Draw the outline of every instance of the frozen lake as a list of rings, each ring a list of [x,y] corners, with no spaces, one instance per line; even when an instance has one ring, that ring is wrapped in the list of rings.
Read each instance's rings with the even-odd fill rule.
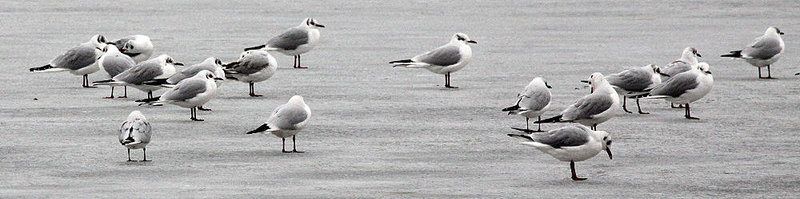
[[[423,198],[580,197],[618,198],[627,197],[795,197],[800,190],[800,82],[797,52],[800,30],[800,4],[795,1],[691,1],[670,3],[631,1],[588,1],[536,2],[478,1],[474,2],[414,1],[375,2],[371,1],[259,1],[239,2],[189,1],[108,3],[91,1],[1,1],[0,80],[0,197],[166,197],[263,198],[286,197],[400,197]],[[193,65],[212,55],[226,62],[234,61],[243,48],[261,44],[288,28],[298,25],[306,17],[313,17],[323,24],[320,46],[302,57],[307,70],[291,69],[292,57],[274,53],[280,66],[275,76],[255,86],[263,98],[247,98],[247,84],[227,81],[207,106],[213,112],[198,112],[205,122],[189,121],[189,110],[175,106],[139,107],[133,100],[145,97],[145,93],[129,88],[129,99],[106,100],[109,88],[80,89],[80,77],[64,73],[32,74],[26,69],[47,64],[51,58],[99,33],[113,40],[127,35],[144,34],[152,37],[157,54],[169,54],[178,61]],[[594,72],[609,74],[628,68],[651,64],[664,65],[676,59],[687,45],[697,48],[712,69],[716,84],[708,96],[692,104],[692,115],[702,119],[694,122],[683,118],[683,110],[669,108],[664,101],[641,101],[647,115],[621,113],[597,128],[612,133],[614,160],[601,155],[577,164],[578,176],[590,178],[580,183],[569,180],[569,165],[506,136],[511,127],[524,127],[524,119],[499,111],[515,102],[515,95],[534,77],[542,76],[554,87],[552,107],[545,115],[551,117],[589,91],[579,81]],[[454,32],[465,32],[475,41],[472,63],[452,75],[452,84],[460,89],[443,89],[443,77],[423,70],[393,68],[386,62],[406,58],[446,43]],[[306,154],[281,154],[280,139],[271,135],[244,135],[263,123],[273,109],[295,95],[303,95],[314,113],[308,127],[298,135],[298,148]],[[772,67],[773,80],[758,80],[756,68],[740,60],[722,59],[719,55],[744,47],[771,25],[781,28],[787,48],[784,57]],[[142,110],[155,128],[146,163],[127,163],[125,149],[117,140],[117,128],[132,110]],[[567,124],[546,124],[544,129],[554,129]],[[103,78],[97,73],[90,76],[91,82]],[[141,150],[131,154],[141,159]]]

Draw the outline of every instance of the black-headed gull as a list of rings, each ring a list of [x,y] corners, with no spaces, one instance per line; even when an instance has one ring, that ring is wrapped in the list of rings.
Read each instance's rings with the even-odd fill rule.
[[[562,111],[560,115],[543,120],[534,122],[535,123],[564,122],[573,122],[585,125],[591,127],[592,130],[596,130],[597,125],[606,121],[614,117],[620,106],[619,100],[619,96],[601,73],[593,73],[590,77],[589,82],[593,90],[591,94],[584,96]]]
[[[435,73],[445,75],[445,87],[450,88],[457,88],[450,85],[450,74],[463,68],[470,62],[472,55],[472,51],[468,43],[478,43],[472,40],[464,33],[455,33],[452,37],[449,43],[427,52],[416,56],[410,59],[399,60],[388,62],[395,67],[418,68],[423,68]]]
[[[287,103],[276,107],[267,121],[267,122],[260,126],[256,129],[248,132],[245,134],[251,134],[263,132],[270,133],[282,139],[282,152],[287,153],[303,153],[303,151],[296,151],[296,134],[305,127],[311,116],[311,111],[309,106],[304,101],[303,97],[295,94]],[[285,141],[287,137],[292,137],[293,147],[293,151],[285,151]]]
[[[300,65],[300,55],[313,49],[318,44],[320,36],[319,28],[323,28],[326,27],[312,18],[306,18],[300,25],[287,30],[283,33],[269,40],[266,44],[248,48],[245,49],[245,51],[257,49],[262,49],[268,51],[277,51],[287,55],[294,56],[294,64],[293,68],[307,68]]]
[[[650,91],[650,96],[644,98],[647,99],[662,99],[677,104],[685,104],[685,117],[688,119],[699,119],[691,116],[690,111],[689,103],[696,101],[707,95],[711,90],[713,86],[713,77],[710,70],[710,66],[704,62],[700,62],[694,66],[691,70],[675,75],[668,80],[657,86]]]
[[[144,35],[131,35],[118,40],[113,42],[117,48],[123,53],[131,57],[136,63],[140,63],[149,59],[152,55],[154,51],[154,48],[150,38]]]
[[[136,64],[134,60],[127,55],[120,52],[114,44],[107,44],[103,49],[103,55],[99,58],[98,63],[99,68],[100,68],[108,74],[107,78],[111,78],[135,66]],[[109,99],[114,99],[114,87],[112,84],[111,88],[111,92],[109,97],[103,97]],[[124,95],[118,98],[127,98],[127,86],[124,86]]]
[[[254,89],[254,83],[264,81],[273,76],[277,69],[277,63],[275,58],[266,51],[257,49],[255,50],[250,50],[243,52],[238,60],[224,65],[224,70],[226,78],[232,79],[249,84],[249,95],[252,97],[258,97],[263,96],[255,94]]]
[[[521,144],[531,146],[561,161],[570,162],[571,174],[572,180],[577,181],[586,180],[586,178],[581,178],[577,177],[575,169],[575,162],[589,159],[595,156],[600,152],[605,150],[611,160],[613,157],[610,148],[612,142],[607,132],[603,131],[597,131],[591,130],[584,126],[578,125],[573,125],[551,130],[545,133],[519,134],[508,134],[508,136],[520,138],[524,140]]]
[[[85,88],[94,88],[94,86],[89,86],[88,75],[89,74],[99,71],[100,69],[96,63],[98,59],[102,54],[102,50],[105,46],[107,41],[102,35],[95,35],[87,42],[79,45],[70,49],[66,52],[54,58],[46,65],[39,67],[29,68],[29,71],[34,73],[45,72],[59,72],[68,71],[72,74],[81,76],[83,77],[82,86]]]
[[[551,92],[550,90],[551,86],[540,77],[536,77],[527,85],[523,91],[519,93],[517,101],[515,105],[502,109],[502,111],[507,111],[509,115],[515,114],[525,117],[526,123],[526,129],[512,128],[514,129],[529,132],[542,132],[540,123],[537,130],[535,131],[529,129],[529,119],[531,118],[538,117],[537,121],[541,120],[541,116],[549,106],[551,101]]]
[[[745,61],[758,68],[759,72],[759,79],[772,79],[771,74],[771,65],[780,59],[785,46],[783,41],[780,35],[785,34],[776,27],[769,27],[762,36],[756,38],[754,42],[741,50],[730,51],[730,54],[721,55],[721,57],[743,58]],[[760,69],[767,66],[768,72],[768,76],[763,78]]]
[[[149,144],[151,137],[152,129],[150,124],[145,117],[140,111],[132,111],[129,115],[126,121],[122,123],[122,124],[119,130],[119,141],[123,146],[127,148],[128,156],[128,161],[132,161],[130,155],[130,149],[143,149],[143,161],[148,161],[146,158],[146,145]]]
[[[152,92],[164,88],[156,85],[148,85],[143,83],[150,81],[167,78],[176,73],[175,65],[183,66],[183,63],[175,62],[173,58],[167,55],[161,55],[154,58],[140,63],[133,67],[119,74],[108,80],[97,81],[93,82],[96,85],[123,86],[130,86],[147,93],[147,99],[153,99]]]

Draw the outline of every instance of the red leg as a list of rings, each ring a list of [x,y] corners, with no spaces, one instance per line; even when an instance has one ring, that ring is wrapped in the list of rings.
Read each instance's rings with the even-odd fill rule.
[[[572,180],[575,181],[582,181],[588,179],[586,178],[581,178],[577,177],[575,168],[575,164],[574,161],[570,161],[570,165],[572,176]]]

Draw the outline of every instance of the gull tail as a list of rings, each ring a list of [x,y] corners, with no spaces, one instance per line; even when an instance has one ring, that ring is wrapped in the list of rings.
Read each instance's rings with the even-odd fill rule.
[[[245,48],[244,51],[254,50],[261,49],[267,46],[265,45],[258,45],[260,46],[256,46]]]
[[[32,72],[36,73],[51,72],[60,72],[67,71],[70,69],[61,68],[57,68],[52,66],[48,64],[48,65],[43,66],[39,67],[29,68],[29,71]]]
[[[262,132],[270,129],[270,127],[266,123],[260,126],[256,129],[248,132],[245,134],[252,134]]]
[[[116,81],[112,79],[108,79],[106,80],[95,81],[91,83],[94,85],[100,85],[117,86],[124,86],[125,84],[126,83]]]
[[[409,59],[404,59],[406,60],[400,60],[392,61],[388,62],[394,66],[392,67],[398,67],[417,68],[421,68],[426,67],[431,65],[424,63],[415,62]]]
[[[516,103],[514,106],[508,107],[501,110],[503,111],[507,111],[509,112],[508,115],[517,114],[522,111],[520,106],[519,105],[520,101],[521,103],[522,98],[520,96],[520,98]]]
[[[137,144],[139,143],[135,141],[133,137],[127,137],[127,138],[119,142],[123,145],[136,144]]]
[[[538,121],[533,122],[536,123],[552,123],[563,122],[567,122],[561,119],[563,115],[559,115],[550,118]]]
[[[142,102],[137,106],[148,105],[154,106],[158,106],[162,105],[162,101],[160,101],[160,97],[162,96],[157,96],[159,97],[154,97],[150,99],[135,100],[137,101],[135,102]]]
[[[526,141],[534,141],[533,138],[528,135],[522,134],[506,134],[510,137],[522,139]]]
[[[737,50],[739,51],[730,51],[730,53],[728,54],[721,55],[721,57],[725,57],[740,58],[742,57],[741,50]]]
[[[641,99],[664,99],[669,97],[670,96],[661,95],[658,95],[654,96],[650,96],[644,97]]]
[[[239,74],[238,72],[231,70],[230,70],[226,68],[227,69],[223,69],[223,71],[225,74],[225,78],[229,79],[238,80],[238,79],[235,74]],[[230,63],[228,64],[232,64],[234,63]]]

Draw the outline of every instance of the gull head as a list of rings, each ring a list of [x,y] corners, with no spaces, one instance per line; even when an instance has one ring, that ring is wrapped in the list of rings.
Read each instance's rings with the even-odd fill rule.
[[[773,26],[774,27],[769,27],[766,32],[765,34],[776,33],[774,34],[780,35],[784,35],[784,32],[780,31],[778,28]]]
[[[223,79],[216,76],[213,72],[206,70],[202,70],[196,74],[191,78],[196,78],[209,80],[214,81],[219,80],[223,80]]]
[[[313,29],[320,28],[325,28],[325,26],[316,21],[314,18],[306,18],[302,24],[308,27]]]
[[[98,34],[93,36],[90,41],[98,50],[102,50],[107,44],[106,45],[107,41],[106,38],[103,36]]]
[[[594,131],[594,134],[598,137],[602,139],[600,140],[604,150],[606,151],[609,157],[609,159],[613,159],[613,156],[611,151],[610,146],[612,142],[611,138],[609,137],[609,133],[608,133],[605,131]]]
[[[686,47],[683,52],[681,58],[681,60],[691,64],[697,63],[698,62],[697,58],[700,57],[702,57],[695,48],[691,47]]]
[[[545,79],[544,81],[542,77],[535,77],[533,81],[539,86],[543,86],[549,89],[553,88],[545,81]]]
[[[289,103],[296,104],[305,104],[304,99],[302,96],[298,95],[294,95],[294,96],[290,98]]]
[[[112,52],[119,52],[118,48],[116,47],[114,43],[110,43],[109,41],[106,46],[102,48],[102,52],[105,53],[109,53],[109,51]]]
[[[457,33],[451,38],[451,42],[459,42],[467,44],[468,43],[477,44],[477,42],[473,40],[469,39],[469,38],[466,34],[462,33]]]
[[[701,62],[697,64],[696,63],[695,67],[702,72],[706,74],[712,74],[710,70],[710,65],[708,63],[704,62]]]
[[[156,58],[158,59],[162,62],[161,63],[168,65],[173,65],[184,66],[184,64],[180,62],[176,62],[173,58],[165,54],[160,56]]]
[[[589,84],[594,86],[599,84],[602,82],[606,81],[604,75],[598,72],[594,72],[596,73],[591,74],[588,81]]]

